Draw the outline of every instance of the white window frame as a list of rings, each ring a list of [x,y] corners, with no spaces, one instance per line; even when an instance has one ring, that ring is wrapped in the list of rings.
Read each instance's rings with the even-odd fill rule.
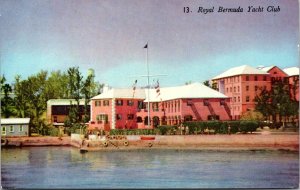
[[[6,135],[6,126],[2,126],[1,132],[2,130],[2,135]],[[3,131],[3,129],[4,129],[4,130]]]
[[[14,126],[12,125],[10,126],[9,127],[9,132],[12,133],[14,132]]]
[[[23,132],[24,130],[24,129],[23,125],[20,125],[19,128],[19,132]]]

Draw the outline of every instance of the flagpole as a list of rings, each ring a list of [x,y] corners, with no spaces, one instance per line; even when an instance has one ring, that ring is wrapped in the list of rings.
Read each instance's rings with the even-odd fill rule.
[[[148,93],[147,91],[148,95],[148,128],[150,128],[150,79],[149,70],[148,55],[148,43],[147,41],[146,56],[147,69],[147,73],[148,89]]]

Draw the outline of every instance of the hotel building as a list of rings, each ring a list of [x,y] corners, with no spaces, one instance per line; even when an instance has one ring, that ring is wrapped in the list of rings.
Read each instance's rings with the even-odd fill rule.
[[[254,99],[256,95],[260,95],[261,89],[271,90],[273,83],[277,81],[281,81],[285,83],[290,86],[291,98],[296,96],[297,101],[299,101],[299,68],[295,67],[282,70],[276,66],[272,66],[268,67],[260,66],[256,68],[246,65],[241,66],[232,68],[213,78],[212,80],[217,86],[219,92],[223,93],[231,99],[230,104],[230,109],[233,119],[239,119],[244,112],[255,109],[255,103]],[[293,91],[296,93],[292,93],[292,89],[296,89]]]
[[[149,89],[149,98],[148,95],[148,89],[122,89],[113,88],[105,91],[101,94],[92,98],[91,103],[91,120],[89,124],[89,129],[103,129],[107,130],[112,129],[125,129],[148,128],[148,101],[150,105],[150,128],[156,127],[158,125],[177,125],[184,121],[219,120],[230,120],[231,118],[229,104],[229,98],[225,95],[206,86],[200,83],[192,83],[194,84],[172,87],[168,87],[160,88],[160,94],[157,93],[157,89]]]

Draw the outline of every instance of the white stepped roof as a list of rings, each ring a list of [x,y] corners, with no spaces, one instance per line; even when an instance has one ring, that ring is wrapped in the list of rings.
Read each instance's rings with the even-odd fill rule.
[[[162,100],[163,101],[175,99],[188,98],[227,98],[227,96],[200,83],[192,83],[194,84],[172,87],[161,87],[160,90],[160,95],[157,94],[156,89],[150,89],[149,92],[150,102],[158,102]],[[121,98],[133,98],[133,89],[110,89],[110,90],[92,98],[93,99],[100,99]],[[136,89],[134,97],[136,99],[146,99],[143,101],[148,102],[148,89]]]
[[[30,120],[30,118],[1,118],[1,125],[4,124],[29,124]]]
[[[267,67],[257,68],[257,69],[267,72],[273,68],[274,67],[276,66],[269,66]]]
[[[299,67],[289,67],[291,68],[286,68],[282,70],[288,75],[291,76],[299,75]]]
[[[103,93],[92,98],[91,99],[103,99],[120,98],[133,98],[133,89],[131,88],[112,88]],[[136,89],[134,94],[134,98],[139,99],[145,99],[145,90],[143,89]]]
[[[200,83],[192,83],[192,84],[180,86],[173,87],[169,87],[161,88],[160,91],[160,96],[157,96],[156,90],[152,89],[150,92],[150,102],[154,101],[158,101],[162,100],[163,101],[176,99],[197,98],[227,98],[227,96],[215,90]],[[148,97],[146,93],[146,98],[145,102],[148,102]]]
[[[226,78],[227,77],[239,75],[254,74],[258,75],[263,74],[270,74],[265,71],[257,69],[247,65],[243,65],[241,66],[232,68],[213,78],[214,79]]]

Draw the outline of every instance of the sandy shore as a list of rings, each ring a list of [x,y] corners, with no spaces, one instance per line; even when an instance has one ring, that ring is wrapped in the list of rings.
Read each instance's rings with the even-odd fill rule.
[[[165,136],[155,136],[155,140],[140,140],[139,136],[127,136],[129,144],[128,146],[124,146],[124,141],[110,141],[113,143],[108,143],[108,147],[104,147],[102,141],[92,141],[86,140],[82,147],[82,141],[71,141],[71,137],[64,137],[60,138],[56,137],[20,137],[8,138],[8,145],[13,146],[72,146],[89,151],[104,151],[119,150],[154,149],[193,149],[197,150],[201,149],[224,150],[222,149],[231,150],[263,150],[267,149],[274,150],[279,150],[278,149],[299,151],[299,136],[296,132],[292,134],[279,134],[275,135],[247,134],[223,135],[191,135],[183,136],[179,135]]]

